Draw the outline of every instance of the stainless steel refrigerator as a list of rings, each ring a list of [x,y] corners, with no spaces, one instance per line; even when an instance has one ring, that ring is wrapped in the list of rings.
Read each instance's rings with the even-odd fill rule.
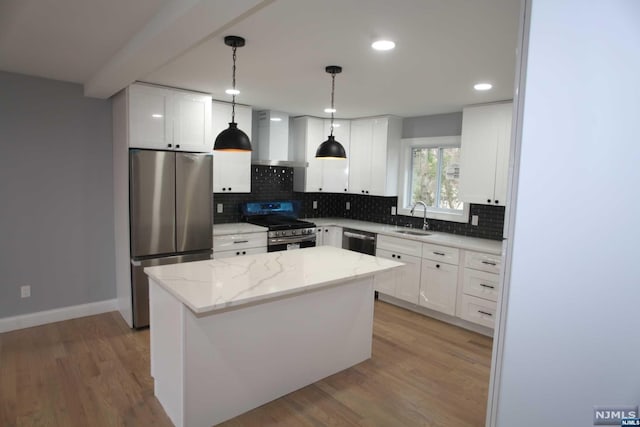
[[[143,271],[143,267],[210,259],[212,252],[212,154],[130,149],[130,229],[133,323],[135,329],[149,325],[149,302],[148,279]]]

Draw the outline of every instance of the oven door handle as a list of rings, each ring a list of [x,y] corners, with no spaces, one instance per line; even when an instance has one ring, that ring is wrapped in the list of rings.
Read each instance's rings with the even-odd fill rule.
[[[291,236],[287,237],[269,238],[268,243],[270,245],[282,244],[291,243],[296,243],[310,241],[315,241],[316,239],[315,234],[304,236]]]
[[[375,237],[370,236],[362,234],[355,233],[347,231],[343,231],[343,235],[348,238],[353,238],[361,240],[365,240],[374,241]]]

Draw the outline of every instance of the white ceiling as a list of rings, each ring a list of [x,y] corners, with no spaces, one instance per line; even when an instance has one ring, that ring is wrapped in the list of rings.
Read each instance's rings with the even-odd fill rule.
[[[223,44],[224,35],[238,35],[247,39],[247,46],[238,49],[238,102],[292,113],[322,116],[330,100],[330,76],[323,71],[326,65],[341,65],[344,72],[336,77],[336,116],[348,118],[390,113],[406,117],[460,111],[464,105],[512,98],[520,0],[234,0],[108,0],[61,0],[44,2],[40,0],[3,0],[0,4],[0,69],[85,84],[85,93],[95,96],[109,96],[134,79],[211,93],[215,99],[230,100],[224,91],[231,83],[231,49]],[[374,52],[368,45],[379,36],[396,40],[397,49],[387,52]],[[472,85],[480,80],[494,83],[494,90],[481,93],[473,90]]]

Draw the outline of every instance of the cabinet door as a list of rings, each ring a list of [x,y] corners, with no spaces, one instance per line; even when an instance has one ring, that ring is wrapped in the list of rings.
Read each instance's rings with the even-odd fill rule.
[[[460,177],[459,191],[461,200],[472,203],[486,204],[493,203],[496,165],[497,133],[495,118],[496,111],[495,106],[478,106],[464,109],[461,140]]]
[[[368,194],[370,191],[371,165],[372,157],[371,147],[373,136],[373,119],[362,119],[351,121],[351,154],[349,158],[349,174],[348,178],[349,188],[349,192],[355,194]]]
[[[212,137],[211,124],[211,97],[207,95],[178,92],[174,92],[172,96],[174,148],[182,151],[205,152],[212,152],[214,141]]]
[[[342,248],[342,231],[343,231],[342,227],[332,226],[324,227],[323,244],[339,248]]]
[[[496,155],[496,165],[495,176],[494,197],[493,204],[504,206],[506,201],[508,176],[509,159],[511,136],[512,112],[512,103],[499,105],[496,128],[497,132]]]
[[[350,155],[350,122],[347,120],[334,120],[334,135],[336,140],[342,144],[345,150],[347,157],[346,159],[326,159],[320,160],[322,167],[322,184],[323,192],[342,193],[346,192],[348,188],[349,159]],[[330,120],[324,120],[324,139],[330,134]]]
[[[422,259],[420,294],[419,304],[423,306],[450,315],[455,315],[455,306],[457,291],[457,286],[458,266]]]
[[[419,304],[420,288],[421,264],[421,258],[414,256],[402,254],[397,254],[396,259],[401,262],[405,263],[405,266],[398,269],[395,296],[400,299],[416,304]]]
[[[324,244],[324,231],[325,227],[317,227],[316,230],[316,246],[323,246]]]
[[[379,292],[385,294],[392,296],[395,296],[396,292],[396,285],[398,278],[398,269],[393,269],[376,274],[374,278],[374,289]],[[376,249],[376,256],[379,257],[396,261],[395,254],[389,251],[381,249]]]
[[[388,119],[383,118],[381,119],[374,119],[372,125],[372,138],[370,148],[371,163],[369,179],[369,194],[380,196],[387,196],[386,184],[387,178],[386,170],[387,166],[387,149],[388,127]]]
[[[218,192],[227,193],[247,193],[251,192],[251,152],[228,152],[218,151],[214,152],[213,183],[214,193]]]
[[[305,192],[318,192],[325,191],[323,187],[323,163],[327,160],[316,159],[315,155],[319,145],[326,140],[327,135],[324,135],[323,126],[323,120],[314,118],[307,117],[302,119],[304,128],[303,134],[306,145],[306,159],[308,166],[305,171],[306,176],[305,183]]]
[[[224,152],[218,151],[214,153],[213,184],[214,192],[235,193],[247,193],[251,191],[251,152]],[[214,101],[211,106],[212,140],[213,142],[219,133],[228,128],[228,124],[231,120],[231,104]],[[236,120],[239,128],[251,138],[252,118],[250,107],[236,105]]]
[[[130,147],[138,148],[173,149],[173,136],[171,102],[171,90],[142,85],[132,85],[129,89],[129,107]]]

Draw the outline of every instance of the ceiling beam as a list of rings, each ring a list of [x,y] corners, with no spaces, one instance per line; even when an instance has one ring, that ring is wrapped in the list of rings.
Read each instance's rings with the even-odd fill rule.
[[[108,98],[130,84],[156,70],[207,40],[221,35],[235,24],[274,2],[276,0],[173,0],[164,6],[143,28],[98,71],[84,84],[84,96],[99,98]]]

